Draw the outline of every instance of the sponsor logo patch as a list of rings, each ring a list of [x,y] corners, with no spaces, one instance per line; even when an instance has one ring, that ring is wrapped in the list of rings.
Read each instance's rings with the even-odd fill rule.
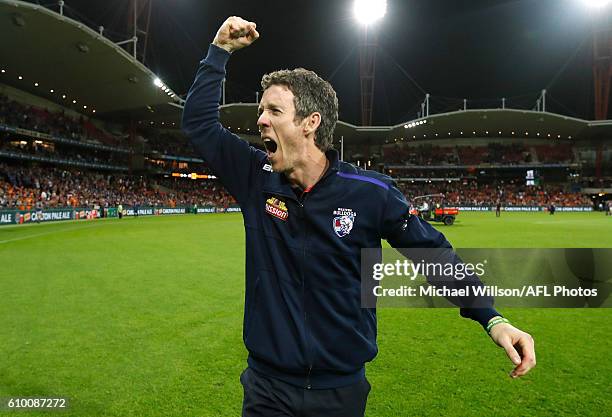
[[[338,237],[342,238],[350,233],[353,227],[355,220],[357,214],[351,209],[345,208],[337,208],[333,213],[334,216],[333,221],[333,227],[334,231]]]
[[[267,213],[284,221],[286,221],[288,217],[288,210],[284,201],[282,201],[274,197],[272,197],[267,200],[265,205],[265,209]]]

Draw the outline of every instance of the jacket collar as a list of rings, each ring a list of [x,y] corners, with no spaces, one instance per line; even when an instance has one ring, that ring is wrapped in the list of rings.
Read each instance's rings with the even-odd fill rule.
[[[266,193],[275,194],[297,199],[297,198],[292,188],[290,183],[283,173],[270,172],[265,181],[263,188],[263,192]],[[329,166],[327,171],[319,181],[320,183],[322,181],[332,174],[335,175],[339,169],[340,164],[338,152],[334,149],[329,149],[325,154],[329,162]]]

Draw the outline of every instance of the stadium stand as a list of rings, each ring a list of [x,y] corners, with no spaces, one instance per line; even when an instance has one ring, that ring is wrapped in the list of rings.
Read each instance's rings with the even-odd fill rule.
[[[120,142],[120,140],[107,132],[105,132],[86,119],[82,116],[78,119],[69,116],[64,112],[52,112],[46,109],[33,106],[28,106],[10,99],[0,93],[0,123],[8,126],[21,128],[43,133],[67,139],[78,141],[84,140],[91,141],[112,146],[117,146]]]
[[[150,154],[154,154],[178,156],[196,158],[198,157],[190,143],[183,135],[177,134],[173,134],[165,132],[161,132],[155,129],[148,129],[144,130],[140,130],[139,133],[144,139],[147,145]]]
[[[18,26],[5,24],[2,28],[14,42],[4,43],[0,48],[9,59],[0,75],[0,209],[72,207],[129,205],[178,207],[196,204],[228,207],[236,204],[179,130],[182,98],[152,72],[108,39],[72,21],[40,13],[39,7],[22,4],[19,9],[24,21],[40,18],[40,24],[30,31],[20,33]],[[339,121],[335,134],[336,147],[343,150],[345,160],[388,174],[396,180],[409,199],[419,195],[444,193],[444,204],[490,206],[500,201],[505,205],[547,206],[552,203],[561,206],[589,206],[612,190],[612,123],[604,120],[596,123],[547,112],[492,108],[456,111],[423,116],[392,126],[362,127]],[[256,123],[257,103],[226,103],[219,109],[222,124],[261,149]],[[51,32],[61,33],[71,45],[86,40],[96,47],[80,54],[77,61],[72,50],[56,49],[43,34]],[[20,52],[26,50],[56,64],[52,69],[30,65]],[[89,73],[96,82],[87,83],[74,82]],[[527,173],[531,170],[535,177],[528,186]],[[16,5],[6,4],[4,8],[13,10]]]
[[[160,178],[140,176],[117,175],[92,171],[85,171],[74,168],[59,168],[46,165],[19,165],[0,163],[0,208],[26,210],[36,207],[38,202],[44,208],[73,207],[108,207],[120,204],[128,205],[177,207],[197,204],[201,206],[210,205],[225,207],[235,204],[233,198],[215,181],[196,181],[188,179]]]
[[[126,130],[112,136],[88,119],[71,117],[62,112],[53,112],[14,101],[5,96],[0,96],[0,125],[27,130],[0,133],[0,154],[11,161],[0,164],[0,207],[7,209],[20,209],[68,207],[107,207],[116,205],[163,206],[170,207],[200,205],[227,207],[236,203],[215,179],[204,181],[185,178],[195,172],[202,176],[212,174],[183,136],[176,130],[150,128],[138,129],[133,142],[120,140],[131,135]],[[547,206],[552,203],[558,206],[592,206],[591,200],[567,182],[556,182],[530,187],[524,185],[522,169],[512,172],[503,179],[480,176],[470,167],[484,164],[510,167],[521,164],[572,163],[576,155],[591,155],[583,150],[579,154],[568,144],[526,146],[520,143],[503,144],[492,142],[466,145],[440,146],[429,143],[409,146],[402,144],[382,146],[380,164],[376,165],[395,178],[413,180],[400,182],[400,187],[408,199],[425,194],[444,194],[444,199],[433,200],[448,205],[493,206],[499,201],[505,206]],[[135,175],[101,170],[96,164],[128,168],[130,154],[138,151],[144,155],[145,167]],[[39,158],[39,162],[15,163],[17,155]],[[170,177],[170,173],[183,174],[183,178]],[[29,132],[51,135],[43,138]]]
[[[548,206],[552,203],[558,206],[592,206],[592,201],[581,193],[571,192],[561,185],[553,185],[529,187],[524,185],[512,184],[479,184],[475,181],[469,182],[449,182],[417,184],[399,183],[400,188],[409,200],[421,195],[444,194],[444,198],[434,198],[433,200],[447,205],[472,206],[494,206],[498,201],[504,206]]]
[[[574,158],[574,154],[571,145],[567,144],[558,144],[554,145],[535,145],[534,148],[536,149],[539,161],[543,163],[566,163],[571,162]]]
[[[400,164],[411,165],[454,165],[499,164],[505,164],[509,165],[531,163],[537,158],[529,147],[519,143],[514,143],[505,145],[496,142],[478,146],[440,146],[430,145],[404,146],[397,144],[384,147],[383,163],[390,165]],[[542,153],[544,162],[572,162],[572,149],[570,145],[562,145],[563,149],[558,150],[556,146],[543,145],[535,148]],[[555,151],[549,152],[551,147]]]

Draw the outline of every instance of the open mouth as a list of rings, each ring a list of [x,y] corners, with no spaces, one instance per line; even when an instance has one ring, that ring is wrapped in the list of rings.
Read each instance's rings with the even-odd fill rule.
[[[272,154],[276,152],[277,148],[277,143],[275,142],[271,139],[266,137],[267,138],[263,138],[263,142],[264,146],[268,152]]]

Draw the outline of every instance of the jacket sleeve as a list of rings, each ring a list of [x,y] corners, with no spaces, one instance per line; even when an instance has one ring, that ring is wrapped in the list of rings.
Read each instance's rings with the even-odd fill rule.
[[[463,262],[455,252],[447,239],[427,222],[418,217],[409,214],[409,206],[404,195],[392,184],[389,188],[382,226],[383,236],[392,246],[408,257],[411,253],[410,249],[420,248],[445,249],[449,250],[436,251],[435,259],[429,260],[444,264],[449,263],[455,265]],[[460,306],[460,312],[461,316],[475,320],[485,328],[490,318],[502,315],[494,309],[492,297],[461,297],[447,298],[454,304]],[[468,286],[479,286],[483,285],[476,274],[471,274],[460,280],[452,279],[450,285],[458,289]],[[478,308],[471,308],[470,305],[478,305]],[[429,275],[427,279],[431,283]]]
[[[221,48],[211,44],[205,59],[201,61],[193,84],[188,93],[184,108],[182,122],[182,128],[184,132],[190,139],[196,150],[220,179],[222,183],[240,204],[246,200],[253,174],[260,168],[259,163],[263,162],[266,157],[265,153],[252,147],[245,141],[222,126],[219,120],[219,105],[222,81],[225,76],[225,66],[229,58],[230,54]]]

